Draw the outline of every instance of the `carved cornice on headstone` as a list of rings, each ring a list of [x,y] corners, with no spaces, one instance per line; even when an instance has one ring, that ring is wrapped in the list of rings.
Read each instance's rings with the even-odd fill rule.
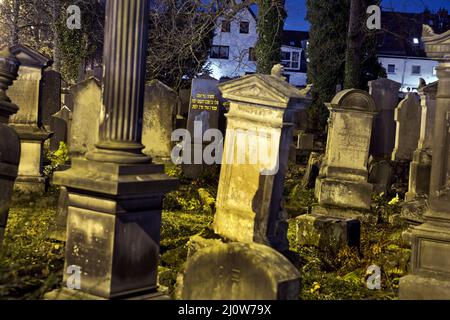
[[[249,75],[233,80],[225,82],[219,85],[219,89],[220,89],[224,98],[233,101],[239,101],[259,105],[265,105],[283,109],[297,105],[302,105],[305,100],[309,100],[309,98],[301,94],[301,92],[296,88],[288,83],[280,77],[272,75],[255,74],[253,75]]]
[[[440,60],[450,60],[450,30],[442,34],[435,34],[432,28],[427,25],[423,25],[422,40],[425,46],[425,50],[428,57],[433,58]]]
[[[373,114],[377,112],[376,107],[374,101],[370,95],[366,92],[358,89],[350,89],[341,91],[335,96],[331,102],[326,104],[329,109],[338,110],[350,110],[362,112],[369,113]]]
[[[44,69],[52,65],[53,61],[49,58],[35,50],[29,47],[24,45],[18,44],[10,48],[11,53],[18,59],[23,66],[35,67]]]

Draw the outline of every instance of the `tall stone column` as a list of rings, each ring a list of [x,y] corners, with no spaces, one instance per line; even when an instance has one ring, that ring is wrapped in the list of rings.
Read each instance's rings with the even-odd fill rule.
[[[425,223],[413,229],[412,238],[413,249],[412,256],[412,273],[400,280],[400,299],[450,299],[450,165],[450,38],[450,31],[437,36],[429,26],[424,26],[423,33],[423,40],[427,54],[431,58],[438,59],[440,63],[437,69],[437,74],[439,79],[435,120],[434,141],[432,149],[432,163],[430,187],[430,206],[424,217]]]
[[[164,194],[175,187],[176,180],[165,176],[162,165],[151,164],[151,159],[142,153],[141,138],[148,22],[148,0],[116,0],[107,2],[104,55],[105,75],[102,117],[99,128],[99,140],[95,149],[88,153],[85,159],[74,159],[71,170],[55,173],[54,183],[67,187],[69,198],[65,270],[79,270],[80,279],[76,279],[69,273],[65,273],[63,283],[69,287],[50,293],[47,299],[101,299],[146,297],[157,294],[157,268],[158,264],[162,201]],[[80,290],[69,290],[71,286]]]
[[[8,126],[9,117],[18,111],[18,107],[12,103],[10,99],[6,94],[8,88],[18,76],[19,62],[10,52],[7,48],[0,51],[0,192],[0,250],[1,250],[9,209],[14,183],[18,173],[18,168],[20,157],[20,140],[15,130]]]

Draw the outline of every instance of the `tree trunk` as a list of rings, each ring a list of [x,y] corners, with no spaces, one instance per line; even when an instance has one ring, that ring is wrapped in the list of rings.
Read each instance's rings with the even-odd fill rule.
[[[19,27],[20,7],[20,0],[14,0],[13,14],[12,23],[13,23],[12,30],[11,44],[16,46],[19,42],[19,34],[20,30]]]
[[[59,1],[60,0],[53,0],[52,5],[52,16],[53,24],[52,22],[53,44],[53,69],[59,72],[61,68],[60,49],[59,33],[58,26],[58,22],[59,16],[61,12],[61,7]]]
[[[360,88],[361,84],[361,56],[363,32],[363,5],[362,0],[351,0],[350,9],[350,16],[347,40],[347,46],[344,85],[345,89],[356,88]]]

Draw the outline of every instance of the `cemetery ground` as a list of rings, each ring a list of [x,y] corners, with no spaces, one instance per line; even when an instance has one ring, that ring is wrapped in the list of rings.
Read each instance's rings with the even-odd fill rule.
[[[349,248],[342,249],[336,254],[323,252],[313,247],[296,245],[296,216],[309,212],[315,204],[313,190],[306,190],[301,187],[301,182],[305,169],[305,164],[291,164],[285,182],[285,207],[289,215],[289,238],[291,250],[298,253],[300,258],[297,262],[297,266],[301,272],[301,299],[310,300],[371,299],[398,299],[398,279],[407,274],[411,249],[402,240],[401,233],[407,228],[394,217],[399,213],[401,200],[375,196],[372,210],[377,219],[362,224],[360,250]],[[64,243],[50,238],[53,222],[56,214],[58,195],[58,187],[52,185],[44,196],[15,194],[8,221],[3,252],[0,258],[0,299],[41,299],[45,293],[61,285],[64,263]],[[175,291],[177,276],[182,269],[187,256],[190,236],[199,234],[207,238],[216,236],[209,227],[213,219],[215,201],[219,176],[217,168],[211,168],[196,180],[190,180],[183,177],[179,167],[167,164],[166,169],[167,174],[180,178],[180,185],[178,189],[168,194],[165,198],[161,232],[161,260],[158,272],[160,286],[173,296]],[[366,268],[375,264],[381,268],[382,290],[368,290]],[[65,161],[64,150],[58,152],[47,157],[47,173],[51,174],[52,166]]]

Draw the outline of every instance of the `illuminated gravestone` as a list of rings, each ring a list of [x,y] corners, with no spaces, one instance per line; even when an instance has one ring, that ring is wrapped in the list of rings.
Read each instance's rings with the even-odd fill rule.
[[[145,86],[145,96],[143,122],[142,142],[145,146],[144,153],[150,155],[155,159],[161,159],[166,161],[170,159],[173,146],[171,139],[172,132],[175,130],[176,117],[179,99],[177,93],[158,80],[153,80]]]
[[[282,206],[283,186],[290,148],[293,140],[293,120],[298,110],[304,108],[310,100],[299,94],[298,90],[286,82],[279,74],[274,72],[273,75],[250,75],[218,85],[224,98],[230,101],[223,157],[213,226],[215,233],[220,235],[224,241],[203,239],[198,236],[191,238],[190,245],[195,248],[194,252],[190,251],[184,274],[180,278],[178,296],[183,299],[223,299],[228,300],[251,299],[299,299],[299,272],[283,254],[289,257],[287,234],[287,215]]]
[[[431,167],[432,155],[433,135],[436,107],[436,98],[438,82],[436,82],[420,89],[419,93],[421,101],[421,120],[420,133],[417,150],[414,151],[413,156],[413,160],[410,166],[409,185],[408,192],[406,195],[406,200],[410,201],[422,196],[429,194]]]
[[[369,92],[375,102],[375,104],[378,113],[374,120],[370,150],[370,154],[375,157],[383,158],[388,157],[390,158],[395,145],[396,124],[394,118],[394,113],[399,101],[399,92],[401,85],[400,83],[387,79],[379,79],[369,82]]]
[[[19,167],[19,174],[16,180],[15,187],[24,192],[29,192],[44,193],[46,181],[43,175],[43,144],[52,134],[45,129],[42,122],[43,110],[43,106],[41,103],[41,81],[44,70],[51,64],[50,60],[36,51],[25,46],[17,45],[10,49],[21,63],[18,79],[10,89],[8,93],[12,101],[19,107],[19,111],[10,119],[10,124],[17,132],[21,140],[21,146],[22,154]]]
[[[434,132],[432,148],[432,163],[429,202],[429,207],[424,216],[425,222],[412,230],[412,247],[411,274],[400,279],[399,290],[400,299],[428,299],[432,300],[437,299],[450,300],[450,31],[437,36],[429,26],[423,26],[423,40],[428,58],[439,60],[440,64],[437,68],[437,74],[439,81],[437,94]]]
[[[219,81],[213,78],[208,77],[204,78],[197,78],[192,81],[191,94],[187,124],[187,128],[191,139],[190,143],[191,151],[190,163],[185,163],[183,166],[184,175],[190,178],[196,178],[200,176],[205,166],[203,159],[203,152],[206,146],[209,142],[203,141],[204,133],[210,129],[220,129],[220,121],[223,116],[224,111],[223,106],[224,101],[218,87]]]
[[[103,101],[104,108],[99,127],[99,138],[94,150],[90,150],[84,158],[73,159],[71,169],[54,173],[54,183],[66,187],[69,194],[65,270],[73,270],[74,266],[80,271],[79,290],[70,290],[76,283],[71,282],[72,274],[64,272],[63,284],[69,287],[47,294],[46,299],[111,299],[130,298],[143,299],[161,296],[157,291],[157,279],[162,203],[164,194],[176,186],[177,181],[165,175],[163,166],[153,164],[148,156],[142,153],[144,147],[141,142],[143,108],[145,87],[145,70],[148,34],[148,0],[118,0],[106,2],[104,57],[105,71]],[[121,34],[122,41],[116,42],[116,34]]]
[[[100,81],[95,78],[90,78],[72,86],[70,89],[71,95],[73,102],[73,111],[68,144],[70,157],[77,157],[84,156],[87,152],[95,147],[95,144],[98,140],[98,133],[99,121],[102,110],[102,91]]]
[[[12,128],[8,126],[9,117],[18,111],[17,106],[11,102],[6,93],[9,87],[18,76],[19,62],[10,52],[7,48],[0,50],[0,191],[0,251],[2,246],[4,233],[5,232],[11,198],[13,190],[14,182],[17,176],[20,157],[20,141],[18,135]]]
[[[316,181],[315,194],[319,202],[319,206],[314,207],[312,215],[303,215],[298,218],[298,239],[301,244],[323,246],[323,249],[336,251],[341,246],[347,244],[353,246],[359,246],[360,224],[358,218],[368,214],[370,209],[373,187],[368,181],[368,159],[373,119],[376,113],[375,104],[371,96],[365,91],[351,89],[339,92],[328,105],[330,111],[328,135],[325,155],[319,176]],[[333,241],[334,237],[339,241]]]
[[[287,226],[285,213],[281,205],[283,194],[283,184],[288,162],[289,152],[293,139],[293,120],[299,110],[305,107],[310,100],[301,95],[297,89],[286,82],[283,78],[273,75],[258,75],[245,76],[239,79],[226,82],[219,86],[224,98],[230,101],[230,110],[227,114],[227,127],[216,206],[217,210],[213,225],[215,232],[233,241],[262,243],[281,251],[287,250],[288,246],[286,230]]]
[[[405,99],[402,100],[395,111],[396,130],[395,147],[392,156],[392,161],[411,161],[413,157],[413,153],[417,148],[420,134],[421,108],[419,98],[417,94],[413,93],[408,93]]]

